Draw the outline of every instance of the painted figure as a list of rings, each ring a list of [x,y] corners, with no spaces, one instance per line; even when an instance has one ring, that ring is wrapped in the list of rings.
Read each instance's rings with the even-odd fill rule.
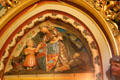
[[[38,64],[40,64],[44,65],[44,67],[43,67],[45,71],[49,72],[50,71],[54,68],[56,69],[54,69],[57,73],[57,69],[62,66],[66,66],[64,65],[68,64],[67,53],[66,49],[62,41],[63,39],[61,33],[56,30],[56,28],[51,28],[47,26],[43,27],[40,27],[40,31],[45,34],[44,35],[42,42],[39,43],[41,44],[38,44],[42,46],[39,51],[39,54],[42,54],[42,57],[38,60]],[[40,65],[38,66],[42,67]],[[62,71],[64,71],[63,69]]]
[[[6,1],[4,0],[0,0],[0,17],[1,17],[7,12]]]
[[[80,58],[80,53],[76,53],[78,52],[74,53],[74,54],[72,58],[69,62],[69,66],[71,67],[75,67],[80,65],[82,62],[82,60]]]
[[[120,80],[120,56],[117,56],[113,57],[110,61],[111,67],[110,68],[111,72],[112,76],[111,74],[112,80]]]
[[[23,66],[24,65],[26,67],[28,68],[26,69],[32,69],[35,65],[36,67],[36,61],[35,56],[36,48],[32,47],[34,46],[34,44],[32,40],[29,40],[27,43],[27,47],[28,48],[24,49],[24,52],[26,56],[24,62]]]
[[[76,53],[78,52],[74,53],[74,56],[73,54],[72,59],[67,63],[69,64],[66,64],[63,66],[58,67],[55,71],[58,72],[67,71],[65,70],[70,70],[72,68],[77,66],[78,68],[80,64],[81,65],[82,62],[80,58],[80,53]]]

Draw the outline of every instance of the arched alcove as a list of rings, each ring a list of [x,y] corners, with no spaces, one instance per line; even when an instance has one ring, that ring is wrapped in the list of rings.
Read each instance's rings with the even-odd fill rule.
[[[63,79],[80,80],[89,80],[90,78],[93,80],[107,80],[106,73],[108,69],[109,65],[109,60],[111,56],[112,58],[112,53],[117,53],[117,49],[115,41],[112,33],[107,24],[101,16],[90,5],[83,1],[79,2],[77,0],[73,1],[55,1],[53,0],[47,1],[42,0],[44,1],[27,1],[22,4],[14,9],[14,10],[3,19],[0,24],[3,24],[0,32],[1,40],[0,44],[1,52],[0,57],[1,55],[1,63],[0,67],[2,71],[1,74],[1,79],[25,79],[37,79],[35,80],[43,79],[47,80],[48,78],[51,80]],[[30,71],[25,68],[24,63],[25,59],[27,56],[24,51],[27,47],[27,43],[29,43],[29,40],[32,39],[34,44],[34,48],[38,48],[37,47],[42,40],[43,37],[39,37],[41,36],[45,36],[41,33],[41,27],[46,27],[44,26],[49,26],[46,28],[50,28],[51,33],[55,35],[54,37],[57,38],[59,32],[61,36],[62,34],[63,39],[61,41],[65,48],[66,49],[68,65],[67,63],[67,71],[66,69],[62,71],[55,72],[56,68],[56,65],[61,53],[59,52],[54,60],[56,60],[51,68],[47,71],[48,67],[47,63],[48,56],[49,51],[47,49],[46,51],[47,57],[45,58],[46,60],[46,70],[42,69],[41,66],[32,71],[34,73],[30,74]],[[75,60],[74,59],[73,57],[76,52],[80,58],[78,60],[83,62],[79,63],[77,62],[78,65],[71,68],[71,66],[70,62]],[[18,61],[23,68],[18,68],[20,69],[15,68],[14,64],[12,64]],[[34,56],[37,58],[38,53],[41,53],[38,51]],[[56,32],[54,34],[54,30],[55,28]],[[39,66],[39,61],[35,61],[37,62]],[[48,45],[49,42],[45,43]],[[24,6],[23,8],[21,7]]]

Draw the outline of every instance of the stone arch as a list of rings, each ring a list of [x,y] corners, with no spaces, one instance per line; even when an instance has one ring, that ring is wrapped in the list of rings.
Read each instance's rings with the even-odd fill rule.
[[[65,3],[62,4],[58,2],[53,2],[55,1],[51,2],[48,2],[51,4],[49,4],[45,2],[44,5],[40,5],[41,3],[41,2],[37,4],[39,6],[33,9],[34,10],[26,13],[28,14],[23,16],[25,17],[21,17],[21,20],[23,21],[18,20],[17,22],[17,20],[11,24],[15,23],[13,24],[15,25],[10,25],[10,28],[8,29],[8,33],[10,33],[10,35],[8,35],[5,41],[3,41],[1,46],[2,50],[1,50],[4,54],[4,50],[5,51],[3,48],[7,47],[5,43],[9,44],[10,41],[9,36],[15,33],[11,33],[16,29],[17,29],[19,25],[23,23],[25,21],[30,18],[32,19],[31,16],[34,16],[36,14],[46,10],[56,10],[64,12],[69,14],[72,15],[79,20],[81,20],[87,27],[91,32],[91,33],[94,37],[96,41],[97,45],[98,43],[98,47],[100,50],[100,54],[101,55],[95,53],[93,49],[94,54],[93,52],[94,56],[95,54],[94,60],[96,56],[97,58],[98,56],[99,55],[99,57],[102,56],[101,61],[102,59],[101,63],[102,62],[101,66],[104,68],[102,69],[106,71],[106,69],[105,64],[107,63],[109,66],[108,62],[103,62],[105,61],[106,58],[108,60],[109,59],[112,52],[111,46],[112,47],[114,47],[113,49],[115,50],[116,49],[115,46],[114,39],[112,36],[111,31],[110,33],[108,26],[106,30],[105,28],[105,32],[107,32],[107,34],[103,32],[101,32],[101,28],[100,30],[99,26],[102,27],[103,27],[104,24],[104,27],[108,25],[103,21],[105,20],[98,20],[98,22],[96,22],[97,20],[95,22],[95,18],[92,17],[88,15],[86,15],[87,13],[82,9],[79,10],[75,8],[78,6],[75,7],[71,6],[72,2],[70,2],[70,5]],[[75,25],[73,26],[78,25],[75,28],[80,30],[83,32],[85,32],[83,31],[85,29],[82,29],[79,25],[75,24],[72,22],[71,24]],[[80,3],[86,10],[87,5],[88,4],[83,3],[85,2],[80,2]],[[5,57],[4,56],[10,56],[6,54],[3,55],[3,54],[0,56],[3,56],[2,58],[3,59],[7,58]],[[96,73],[95,79],[96,77],[96,80],[99,75],[97,75],[99,72],[99,71],[97,72]],[[108,58],[104,57],[105,53],[108,53],[105,55],[109,56]],[[100,67],[98,66],[97,65],[95,72],[96,71],[101,69],[99,69],[97,67]],[[104,45],[107,50],[106,50],[101,47]],[[108,38],[113,39],[113,43],[109,40],[110,39]],[[35,21],[34,19],[33,22],[39,20],[38,17]],[[5,35],[0,39],[5,39]],[[14,26],[14,30],[12,32],[12,29]],[[97,35],[96,34],[100,34],[97,38]],[[18,28],[22,29],[21,27],[23,26],[21,26]],[[103,75],[105,75],[105,72],[103,72]],[[92,11],[96,14],[94,10]],[[90,10],[87,9],[89,12]],[[93,16],[96,17],[96,16],[97,15]],[[52,17],[55,18],[55,16]],[[94,30],[94,31],[92,30],[93,28]],[[82,34],[85,35],[85,33]],[[101,40],[101,42],[98,41]],[[101,43],[103,42],[103,45]],[[106,77],[103,78],[106,79]],[[29,23],[32,24],[34,23]],[[88,37],[86,38],[89,39]],[[102,40],[100,39],[103,38]],[[31,6],[33,7],[35,6]],[[90,6],[89,8],[91,8]],[[10,30],[11,32],[9,32]],[[89,41],[91,40],[87,40]],[[58,7],[55,7],[56,6]],[[87,21],[84,21],[85,20]],[[109,31],[106,31],[107,30]],[[106,36],[107,35],[109,36]],[[100,71],[101,72],[103,71]]]

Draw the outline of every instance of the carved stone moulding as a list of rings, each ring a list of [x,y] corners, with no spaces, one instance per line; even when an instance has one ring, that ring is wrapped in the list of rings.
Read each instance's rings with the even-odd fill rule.
[[[104,28],[102,24],[104,24],[104,22],[100,23],[98,19],[92,13],[88,14],[87,13],[87,12],[84,13],[84,11],[89,11],[88,12],[90,11],[81,6],[75,4],[74,6],[74,7],[70,5],[74,4],[74,3],[68,1],[69,3],[68,5],[66,1],[64,2],[55,2],[53,1],[51,2],[47,1],[42,3],[46,5],[41,5],[42,2],[41,1],[32,5],[33,6],[28,7],[22,11],[17,15],[10,20],[1,31],[2,31],[0,35],[2,35],[1,40],[5,39],[1,43],[0,47],[2,50],[1,49],[1,54],[0,56],[2,56],[1,61],[0,67],[3,71],[2,78],[3,80],[5,73],[6,73],[13,69],[13,67],[11,64],[11,60],[15,57],[19,57],[24,48],[26,48],[26,43],[28,39],[29,38],[33,39],[40,31],[40,27],[38,26],[43,26],[43,24],[47,25],[49,24],[55,27],[57,27],[58,30],[62,28],[62,29],[61,34],[62,32],[62,31],[67,30],[79,37],[81,40],[82,38],[81,36],[80,38],[81,33],[84,38],[83,39],[84,44],[86,44],[88,50],[89,48],[90,52],[90,55],[92,55],[92,59],[94,68],[93,70],[94,72],[94,76],[95,80],[98,79],[103,80],[103,74],[105,77],[106,66],[108,66],[107,61],[106,59],[109,59],[109,58],[112,54],[112,44],[110,40],[114,38],[112,38],[108,37],[108,35],[106,31],[102,31],[101,28],[104,30]],[[76,37],[72,36],[71,38],[71,35],[67,33],[72,41],[76,40]],[[61,21],[68,25],[69,24],[69,27],[66,28],[63,23],[58,23]],[[3,35],[3,34],[6,30],[7,31],[6,34]],[[105,59],[105,54],[108,57],[106,58]],[[70,26],[72,26],[72,29],[70,30],[71,27]],[[36,41],[37,44],[37,40],[33,40]],[[72,42],[74,43],[78,42],[76,41],[77,42]],[[106,25],[107,24],[103,25],[106,26]],[[105,33],[105,34],[102,33],[106,32]],[[78,8],[80,9],[75,9]],[[83,13],[82,11],[83,9]],[[104,34],[104,38],[103,36]]]
[[[102,75],[99,70],[101,70],[100,64],[99,50],[97,46],[96,42],[89,31],[83,27],[82,27],[81,23],[78,22],[73,20],[74,19],[69,18],[69,16],[67,16],[59,14],[59,12],[55,11],[46,11],[44,15],[41,15],[36,18],[33,20],[31,21],[33,22],[25,23],[27,25],[23,26],[22,30],[15,35],[13,39],[10,43],[5,51],[5,53],[1,61],[3,62],[1,62],[1,68],[3,67],[4,69],[5,65],[4,67],[4,63],[5,58],[9,57],[11,54],[11,56],[8,61],[7,64],[6,68],[5,68],[5,72],[7,72],[13,68],[11,64],[11,62],[10,62],[13,57],[18,57],[20,54],[22,50],[25,46],[25,42],[26,43],[28,39],[26,38],[31,38],[35,36],[36,36],[36,33],[37,35],[39,31],[40,33],[39,29],[39,25],[38,27],[37,24],[41,24],[41,21],[43,21],[47,18],[49,17],[55,19],[60,19],[66,23],[68,23],[72,25],[77,30],[79,30],[86,39],[90,48],[90,50],[92,54],[93,58],[93,62],[95,69],[96,78],[102,79],[102,76],[97,77],[98,74]],[[28,36],[22,38],[28,30],[26,29],[31,29],[33,27],[37,28],[35,30],[35,31],[33,30],[31,35],[31,31],[28,35]],[[49,23],[51,22],[47,22],[44,24],[48,24],[52,26],[54,24]],[[46,13],[47,12],[49,13]],[[20,39],[21,38],[23,39]]]

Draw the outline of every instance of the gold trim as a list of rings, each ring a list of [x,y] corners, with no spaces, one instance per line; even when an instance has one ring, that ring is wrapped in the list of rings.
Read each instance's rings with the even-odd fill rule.
[[[115,55],[119,55],[119,54],[116,42],[114,37],[112,33],[112,30],[110,30],[109,26],[105,20],[101,15],[101,14],[96,11],[92,6],[83,0],[79,1],[80,0],[67,0],[77,4],[82,6],[93,14],[94,14],[94,15],[101,23],[104,27],[105,30],[109,36],[110,40],[111,40],[114,52],[115,53],[117,54]],[[19,3],[19,5],[15,7],[10,10],[9,11],[7,14],[0,19],[0,29],[2,29],[5,25],[6,24],[16,15],[21,11],[27,7],[33,4],[38,1],[40,0],[25,0],[23,3],[22,1],[20,5]],[[96,25],[101,32],[102,32],[101,30],[94,20],[88,15],[84,12],[79,9],[72,6],[61,1],[60,0],[59,4],[68,6],[76,10],[81,12],[91,19]],[[105,35],[103,33],[101,34]],[[105,36],[104,37],[105,39]]]
[[[113,47],[113,52],[114,50],[115,55],[119,55],[118,47],[114,36],[111,29],[110,28],[110,27],[106,21],[100,13],[98,13],[98,11],[85,1],[84,0],[78,1],[80,0],[73,0],[75,1],[71,0],[67,0],[77,4],[82,6],[86,9],[93,14],[94,14],[94,16],[98,19],[96,20],[100,20],[99,21],[103,26],[109,37]],[[86,14],[88,13],[83,12],[88,18],[89,16],[89,20],[90,18],[96,25],[96,22],[88,15]],[[101,30],[97,24],[98,29],[100,29],[100,32]],[[79,10],[80,12],[80,9],[76,9]],[[112,57],[112,52],[111,55]],[[74,9],[75,9],[75,8],[74,7]],[[105,38],[105,35],[104,36]],[[107,40],[107,42],[108,42],[108,41]]]
[[[110,29],[107,23],[104,18],[99,14],[101,13],[99,13],[92,7],[84,1],[83,0],[79,1],[80,0],[76,0],[72,1],[74,0],[68,0],[82,6],[92,13],[93,15],[94,13],[94,15],[101,23],[104,27],[106,32],[107,32],[108,35],[112,43],[113,47],[115,53],[118,53],[117,50],[118,52],[115,40],[111,30]],[[1,20],[0,18],[0,29],[4,27],[6,23],[7,25],[8,22],[9,21],[16,15],[21,11],[27,7],[33,4],[39,0],[33,0],[35,1],[32,0],[28,1],[30,0],[26,0],[25,2],[15,8],[12,9],[10,13],[9,11],[7,15],[6,13],[6,17],[5,15]],[[65,5],[74,9],[77,11],[81,12],[87,16],[91,21],[92,19],[92,21],[97,27],[100,31],[101,32],[102,32],[98,25],[96,23],[91,17],[81,10],[75,7],[73,7],[73,6],[68,4],[61,1],[58,3],[57,4]],[[106,40],[106,39],[105,35],[102,33],[102,34],[105,39],[105,41],[109,42]]]
[[[38,1],[40,0],[23,0],[23,2],[22,2],[18,5],[15,7],[10,9],[5,15],[6,16],[3,16],[0,20],[0,29],[2,29],[5,25],[6,24],[16,15],[21,11],[27,7],[33,4]]]
[[[81,10],[70,5],[63,2],[62,3],[66,6],[68,6],[75,9],[76,10],[80,12],[86,16],[96,25],[98,29],[101,33],[104,38],[104,39],[109,47],[109,44],[103,32],[98,25],[88,14]],[[102,17],[104,19],[95,9],[90,7],[90,10],[94,10],[93,9],[95,10],[97,15]],[[111,52],[110,47],[107,48],[109,48],[109,52]],[[110,57],[112,57],[112,53],[110,53]],[[87,2],[86,4],[90,6]],[[106,24],[107,24],[107,23],[106,22]]]

